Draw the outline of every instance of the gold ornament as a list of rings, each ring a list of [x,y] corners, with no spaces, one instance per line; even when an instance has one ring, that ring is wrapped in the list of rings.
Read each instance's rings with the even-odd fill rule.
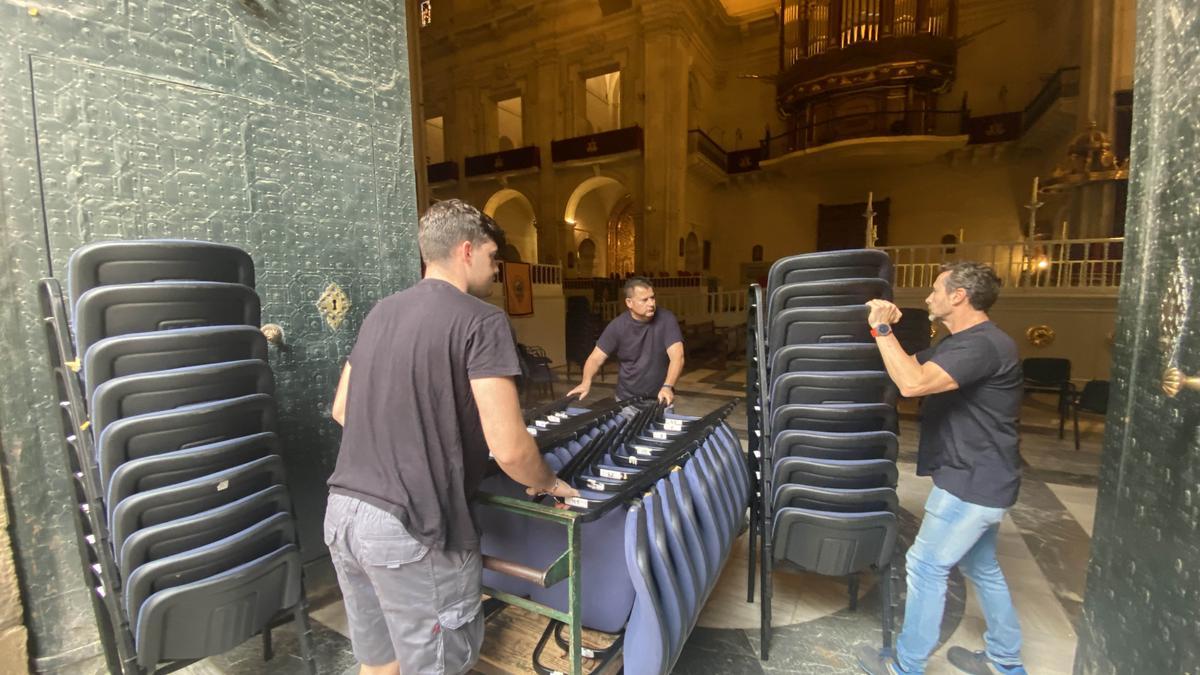
[[[337,330],[345,319],[351,305],[350,299],[342,289],[335,283],[331,283],[324,291],[316,304],[318,309],[330,328]]]
[[[1031,326],[1025,331],[1026,338],[1031,345],[1039,348],[1048,346],[1055,340],[1056,334],[1055,330],[1048,325],[1043,324]]]

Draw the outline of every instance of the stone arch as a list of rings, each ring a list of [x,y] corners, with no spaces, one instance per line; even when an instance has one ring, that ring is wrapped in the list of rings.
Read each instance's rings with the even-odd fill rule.
[[[591,277],[596,275],[596,271],[595,267],[598,247],[593,239],[589,238],[585,238],[579,243],[578,254],[578,261],[577,265],[580,276],[587,277]]]
[[[610,176],[598,175],[583,180],[572,192],[565,205],[563,219],[571,234],[566,242],[565,250],[580,250],[577,276],[622,276],[632,273],[636,267],[637,227],[632,197],[622,181]],[[591,239],[595,249],[594,264],[589,270],[583,261],[581,245],[587,239]]]
[[[532,203],[522,192],[509,188],[504,188],[491,195],[482,211],[493,218],[505,232],[509,244],[519,255],[519,261],[537,263],[537,221]],[[505,256],[511,256],[512,251],[507,251]]]

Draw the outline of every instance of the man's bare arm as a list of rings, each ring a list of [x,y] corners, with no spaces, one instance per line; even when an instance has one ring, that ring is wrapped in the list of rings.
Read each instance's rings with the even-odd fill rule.
[[[339,425],[344,426],[345,422],[345,416],[351,369],[351,365],[348,360],[343,368],[332,405],[331,416]]]
[[[502,470],[514,480],[539,492],[545,492],[561,497],[578,495],[577,491],[557,480],[554,473],[542,458],[533,437],[527,431],[522,414],[517,390],[512,378],[506,377],[471,379],[472,391],[478,408],[485,438],[490,451]]]

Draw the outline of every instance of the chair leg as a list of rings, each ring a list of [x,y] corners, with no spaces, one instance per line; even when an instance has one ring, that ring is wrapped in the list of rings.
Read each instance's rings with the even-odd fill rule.
[[[1078,408],[1073,405],[1072,410],[1074,433],[1074,443],[1076,452],[1080,450],[1080,434],[1078,414]]]
[[[747,587],[747,603],[753,603],[754,599],[756,565],[756,548],[758,544],[757,537],[760,525],[759,502],[760,498],[756,495],[752,495],[749,535],[748,542],[748,564]]]
[[[1064,438],[1065,417],[1067,412],[1067,402],[1065,394],[1060,394],[1059,403],[1059,413],[1060,417],[1059,432],[1059,438],[1060,440]]]
[[[893,580],[894,566],[890,564],[880,571],[879,589],[881,595],[882,617],[881,615],[882,625],[883,648],[890,656],[893,646],[894,604],[893,596],[894,592]]]

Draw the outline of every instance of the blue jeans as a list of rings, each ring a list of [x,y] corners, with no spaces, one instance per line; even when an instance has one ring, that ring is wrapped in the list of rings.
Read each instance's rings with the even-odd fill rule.
[[[974,585],[988,626],[984,639],[987,656],[996,663],[1011,666],[1020,664],[1021,633],[1016,613],[1002,572],[996,558],[996,537],[1006,509],[982,506],[966,502],[935,486],[927,499],[924,517],[916,540],[907,553],[907,594],[904,624],[897,642],[896,655],[900,666],[908,672],[923,673],[929,656],[938,641],[943,614],[949,572],[956,564]]]

